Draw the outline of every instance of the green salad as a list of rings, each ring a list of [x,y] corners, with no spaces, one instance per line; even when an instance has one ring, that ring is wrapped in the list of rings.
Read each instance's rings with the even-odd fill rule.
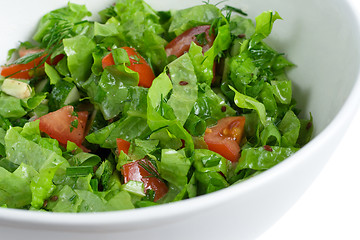
[[[112,211],[145,207],[187,199],[219,190],[241,182],[265,171],[293,154],[310,140],[313,128],[311,114],[309,119],[300,119],[298,109],[292,95],[292,84],[285,71],[295,65],[263,41],[270,33],[276,20],[282,19],[276,11],[265,11],[252,20],[240,9],[230,6],[221,7],[207,3],[182,10],[156,11],[143,0],[119,0],[98,13],[102,21],[92,21],[86,6],[70,3],[43,16],[31,41],[21,42],[18,48],[9,50],[7,63],[1,66],[0,91],[0,207],[57,212],[81,212]]]

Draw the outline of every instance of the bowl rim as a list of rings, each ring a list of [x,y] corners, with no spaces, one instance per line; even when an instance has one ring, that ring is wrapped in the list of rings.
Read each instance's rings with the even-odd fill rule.
[[[24,210],[20,209],[0,208],[0,225],[4,223],[8,225],[23,223],[35,225],[72,228],[85,227],[90,229],[96,226],[96,231],[101,231],[98,226],[122,226],[127,227],[145,222],[184,216],[190,213],[198,212],[207,209],[240,195],[244,195],[249,191],[262,185],[273,178],[273,176],[280,175],[296,167],[303,156],[315,149],[323,145],[327,139],[335,135],[335,131],[345,131],[360,105],[360,66],[359,62],[358,70],[355,83],[349,95],[346,99],[342,107],[331,122],[316,136],[306,145],[295,154],[268,170],[247,180],[218,191],[193,198],[180,201],[151,207],[117,211],[86,213],[65,213],[34,211]],[[359,28],[358,37],[360,41],[360,4],[356,2],[358,0],[347,0],[345,1],[349,6],[349,11],[357,21],[354,25]]]

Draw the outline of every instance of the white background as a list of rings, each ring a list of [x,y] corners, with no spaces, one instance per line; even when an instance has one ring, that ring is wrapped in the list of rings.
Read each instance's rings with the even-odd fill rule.
[[[336,150],[323,170],[311,186],[299,200],[285,215],[257,240],[344,240],[360,240],[360,107],[355,117],[347,130],[343,139],[339,139],[340,143]]]

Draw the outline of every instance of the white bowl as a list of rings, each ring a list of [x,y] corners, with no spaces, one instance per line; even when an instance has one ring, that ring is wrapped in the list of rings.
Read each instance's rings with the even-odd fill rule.
[[[263,11],[271,9],[278,11],[284,20],[276,22],[272,35],[268,40],[269,44],[279,51],[286,53],[288,58],[298,66],[288,74],[294,82],[294,93],[304,113],[311,112],[314,118],[315,135],[312,141],[294,155],[271,169],[247,181],[217,192],[192,199],[155,207],[125,211],[87,214],[71,214],[35,212],[0,208],[0,227],[1,239],[83,239],[148,239],[254,239],[267,229],[289,209],[312,182],[329,158],[347,127],[360,101],[360,10],[356,5],[356,0],[343,1],[339,0],[250,0],[234,1],[228,0],[226,4],[238,7],[246,11],[253,18]],[[2,13],[0,17],[2,36],[0,40],[1,45],[0,54],[1,59],[5,59],[7,50],[16,47],[19,41],[27,41],[33,32],[40,17],[51,10],[65,5],[68,0],[49,1],[45,0],[14,0],[0,2]],[[148,4],[159,10],[188,7],[203,2],[191,0],[174,1],[148,0]],[[94,14],[113,1],[77,0],[72,2],[85,3]]]

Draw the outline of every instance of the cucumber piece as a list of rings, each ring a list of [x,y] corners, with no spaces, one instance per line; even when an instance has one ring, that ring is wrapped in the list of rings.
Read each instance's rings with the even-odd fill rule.
[[[89,119],[88,119],[86,132],[89,134],[97,131],[103,128],[109,124],[109,122],[105,120],[103,116],[101,111],[99,109],[95,108],[92,112]],[[90,143],[85,139],[83,143],[83,146],[90,150],[94,153],[95,152],[99,149],[99,145]]]
[[[35,88],[35,92],[38,93],[45,92],[49,92],[51,88],[50,85],[50,80],[48,78],[44,78],[46,79],[43,79],[37,82],[34,87]]]
[[[91,115],[90,119],[88,121],[88,134],[92,133],[93,132],[97,131],[103,128],[109,124],[109,122],[105,120],[100,110],[96,108],[95,108]]]
[[[32,92],[32,89],[28,83],[21,81],[9,78],[8,78],[3,81],[1,88],[2,91],[7,94],[20,99],[25,99],[30,97]]]
[[[61,108],[61,107],[72,104],[78,101],[80,97],[79,91],[74,83],[68,82],[63,80],[59,80],[55,85],[49,96],[49,107],[50,111],[54,111]]]

